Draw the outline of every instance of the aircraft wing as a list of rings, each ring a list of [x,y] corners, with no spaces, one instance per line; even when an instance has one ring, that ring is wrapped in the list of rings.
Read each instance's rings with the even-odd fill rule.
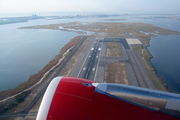
[[[47,89],[45,93],[38,112],[37,120],[128,120],[132,119],[143,120],[169,120],[180,119],[180,95],[178,94],[171,93],[154,90],[126,85],[119,84],[101,83],[97,83],[93,81],[80,78],[70,77],[57,77],[52,80]]]

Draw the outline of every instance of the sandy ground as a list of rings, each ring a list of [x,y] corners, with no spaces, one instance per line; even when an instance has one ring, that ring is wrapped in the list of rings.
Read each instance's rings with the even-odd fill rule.
[[[106,57],[121,57],[122,55],[120,48],[120,46],[116,43],[109,43],[108,42],[107,47]]]
[[[127,75],[126,73],[125,64],[119,63],[116,63],[112,64],[107,64],[106,67],[105,74],[105,78],[104,82],[107,83],[113,83],[124,84],[128,85],[129,84],[128,81]]]
[[[105,78],[104,82],[108,83],[112,83],[127,84],[127,85],[129,84],[128,81],[127,75],[126,73],[125,64],[119,63],[116,63],[112,64],[108,64],[106,65],[105,74]],[[106,57],[121,57],[122,55],[120,48],[120,46],[116,43],[109,43],[108,42],[107,47]]]

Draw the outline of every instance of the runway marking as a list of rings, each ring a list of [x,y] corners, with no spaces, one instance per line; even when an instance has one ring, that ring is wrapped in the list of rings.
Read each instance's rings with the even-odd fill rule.
[[[90,52],[89,50],[89,53],[88,53],[84,62],[80,70],[79,71],[78,75],[76,76],[79,77],[81,71],[83,66],[84,66],[85,62],[86,61],[88,56]],[[91,47],[92,49],[93,43],[95,42],[95,38],[94,40],[94,42],[93,42]]]
[[[96,69],[95,78],[94,76],[94,81],[96,81],[97,70],[98,68],[100,57],[99,57],[98,62]],[[103,42],[101,43],[102,45],[101,49],[102,47],[103,49]],[[101,56],[101,52],[100,50],[100,55],[98,55]]]
[[[88,74],[87,72],[86,77],[87,79]]]

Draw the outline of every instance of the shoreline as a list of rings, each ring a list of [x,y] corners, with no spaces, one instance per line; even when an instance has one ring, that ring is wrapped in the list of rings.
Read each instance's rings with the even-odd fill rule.
[[[161,83],[163,86],[164,88],[165,86],[165,90],[168,90],[166,91],[171,92],[168,88],[168,86],[163,79],[161,79],[153,65],[150,60],[154,57],[153,56],[149,51],[147,48],[148,47],[150,46],[149,41],[150,43],[151,38],[147,41],[148,43],[148,45],[146,47],[146,49],[151,56],[152,57],[150,57],[148,62],[150,63],[152,67],[154,72],[158,79]]]
[[[79,58],[86,47],[89,43],[92,38],[92,36],[87,36],[77,36],[75,37],[77,41],[74,47],[70,47],[64,54],[63,52],[64,59],[60,59],[60,61],[59,60],[60,64],[56,66],[52,66],[55,68],[52,70],[50,68],[49,72],[50,71],[44,79],[44,80],[35,86],[30,90],[29,90],[26,92],[20,92],[22,93],[16,96],[17,97],[9,98],[8,100],[0,101],[0,113],[1,115],[5,114],[9,114],[28,111],[32,109],[36,112],[38,112],[39,104],[38,104],[35,102],[41,101],[43,93],[44,93],[49,84],[49,83],[54,77],[59,76],[68,76],[70,72],[71,72]],[[30,93],[30,94],[27,93],[31,92]],[[26,96],[23,95],[25,94]],[[18,100],[20,99],[21,101]],[[72,40],[71,41],[72,43]]]
[[[20,94],[29,90],[33,88],[39,84],[47,77],[48,77],[49,73],[53,70],[59,65],[60,65],[60,64],[66,56],[66,54],[75,46],[72,46],[72,47],[68,49],[64,54],[63,52],[63,57],[59,59],[58,63],[51,67],[51,69],[50,69],[45,73],[44,73],[42,78],[41,76],[41,78],[38,82],[33,84],[33,85],[28,87],[28,88],[13,95],[8,97],[1,100],[0,99],[0,103],[14,97]]]
[[[59,30],[59,26],[63,26],[65,29],[66,30],[71,29],[75,30],[79,29],[83,30],[88,29],[85,31],[96,32],[93,34],[99,34],[103,32],[108,33],[104,36],[110,36],[115,37],[121,33],[124,35],[126,35],[127,33],[133,33],[133,35],[130,35],[126,37],[131,37],[135,35],[140,38],[142,39],[143,38],[147,44],[145,45],[149,46],[149,42],[151,37],[155,35],[149,34],[148,36],[141,32],[139,31],[144,31],[144,28],[149,27],[151,28],[151,31],[147,31],[147,32],[152,33],[157,31],[158,30],[160,35],[172,34],[177,35],[175,34],[180,34],[180,32],[162,28],[155,26],[151,24],[141,23],[118,23],[119,27],[120,26],[126,25],[125,26],[123,30],[119,29],[116,29],[117,23],[113,22],[114,23],[108,22],[109,23],[104,22],[104,23],[99,22],[95,22],[93,26],[87,28],[88,25],[80,24],[81,23],[72,22],[74,23],[62,24],[64,23],[58,24],[43,25],[29,26],[25,27],[21,27],[21,29],[52,29]],[[63,51],[63,52],[59,54],[52,60],[40,71],[38,73],[31,76],[30,77],[25,83],[21,84],[17,87],[16,88],[4,91],[0,91],[0,99],[4,97],[10,96],[21,91],[29,86],[33,85],[34,83],[39,81],[42,76],[50,67],[54,65],[58,62],[58,58],[61,58],[63,53],[66,51],[62,50],[64,47],[68,47],[66,45],[60,50]],[[101,27],[103,28],[97,30],[93,27],[97,25],[103,26]],[[150,57],[148,60],[145,60],[149,63],[150,63],[153,69],[153,71],[155,70],[150,61]],[[75,25],[73,24],[77,25],[71,28],[67,27],[70,25]],[[130,28],[138,29],[138,31],[134,31]],[[146,46],[146,49],[151,56],[153,57],[148,50]],[[156,72],[156,75],[159,79],[159,77]],[[128,32],[125,34],[124,33],[124,31]],[[109,34],[113,32],[115,34]],[[129,27],[127,28],[126,26],[128,25]],[[104,28],[106,28],[105,30],[104,32]],[[161,84],[163,82],[162,80]]]
[[[1,99],[0,103],[3,100],[16,94],[19,94],[32,88],[38,83],[42,81],[42,79],[43,79],[48,76],[49,73],[53,71],[53,69],[57,67],[63,60],[66,56],[65,55],[67,54],[64,54],[69,52],[66,52],[71,50],[69,49],[73,49],[73,45],[74,46],[78,43],[80,42],[80,38],[83,36],[76,36],[73,38],[63,47],[61,49],[59,52],[59,54],[54,57],[51,61],[48,61],[50,62],[43,67],[45,68],[42,68],[39,72],[35,74],[30,76],[28,80],[23,83],[12,89],[4,90],[5,91],[0,91],[0,101]]]
[[[150,38],[147,42],[148,44],[145,46],[148,53],[148,55],[149,53],[151,57],[148,59],[148,61],[153,69],[152,72],[154,72],[156,77],[157,77],[160,83],[161,85],[162,83],[162,85],[165,89],[165,90],[169,92],[171,91],[167,88],[167,84],[161,79],[153,65],[150,60],[151,58],[152,60],[153,56],[147,48],[148,47],[150,46],[149,41],[150,43],[151,38],[150,36]]]

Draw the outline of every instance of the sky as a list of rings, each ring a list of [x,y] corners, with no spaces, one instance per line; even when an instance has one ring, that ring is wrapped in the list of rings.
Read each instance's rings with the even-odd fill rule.
[[[0,13],[26,13],[47,12],[82,12],[103,13],[129,13],[133,12],[134,13],[152,13],[165,14],[163,13],[172,14],[180,14],[180,0],[0,0]]]

